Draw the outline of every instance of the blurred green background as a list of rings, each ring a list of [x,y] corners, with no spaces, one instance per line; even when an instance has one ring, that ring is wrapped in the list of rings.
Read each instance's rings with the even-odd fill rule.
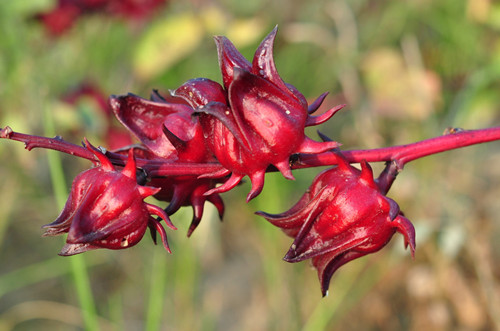
[[[269,173],[263,193],[246,205],[247,183],[223,195],[227,210],[223,222],[219,222],[214,207],[207,204],[203,222],[189,240],[185,235],[192,216],[190,208],[183,208],[171,218],[180,230],[168,232],[172,255],[146,237],[138,246],[122,251],[99,250],[68,258],[58,257],[63,238],[41,238],[41,226],[55,220],[74,176],[90,166],[89,162],[57,154],[41,150],[25,151],[20,143],[1,140],[0,151],[0,330],[81,330],[91,321],[105,330],[500,330],[500,229],[500,143],[492,143],[436,155],[408,164],[389,193],[417,228],[417,254],[413,261],[398,234],[384,250],[343,266],[333,278],[328,297],[322,299],[316,273],[307,262],[289,264],[281,261],[292,240],[253,213],[258,210],[279,214],[297,201],[319,169],[296,170],[294,183]],[[139,23],[97,14],[83,17],[61,38],[52,38],[31,16],[56,4],[49,0],[0,1],[0,127],[11,126],[14,130],[39,135],[58,135],[78,144],[85,135],[91,142],[103,144],[103,117],[93,99],[83,97],[74,106],[61,101],[61,96],[85,81],[94,83],[107,95],[131,92],[147,98],[153,88],[165,93],[191,78],[204,77],[220,81],[213,35],[227,35],[249,60],[260,41],[278,23],[279,27],[274,57],[283,80],[296,86],[310,100],[329,90],[323,110],[343,102],[349,105],[320,129],[348,149],[380,147],[417,141],[442,134],[447,127],[477,128],[500,125],[500,4],[491,0],[391,1],[346,0],[276,1],[213,0],[170,1],[149,20]],[[95,313],[81,314],[81,292],[93,295]],[[91,290],[78,289],[88,276]],[[314,129],[307,134],[318,140]]]

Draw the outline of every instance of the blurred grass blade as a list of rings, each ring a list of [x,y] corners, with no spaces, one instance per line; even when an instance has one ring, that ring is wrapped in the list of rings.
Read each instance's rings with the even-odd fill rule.
[[[145,331],[156,331],[161,329],[162,313],[164,305],[165,285],[165,281],[167,278],[167,265],[166,255],[163,250],[155,249],[154,251],[150,281],[150,285],[149,300],[146,315]]]
[[[0,276],[0,298],[7,293],[36,283],[39,283],[48,279],[59,277],[71,272],[71,269],[65,264],[61,264],[61,257],[57,257],[29,265],[15,270]],[[92,265],[100,264],[102,262],[94,260]]]
[[[82,312],[84,322],[86,330],[98,330],[97,316],[89,279],[86,268],[86,264],[83,255],[76,255],[68,258],[71,264],[72,274]],[[47,152],[52,184],[59,209],[63,209],[67,197],[66,184],[60,156],[57,152],[49,151]],[[45,107],[44,112],[44,130],[46,136],[54,136],[54,126],[50,112]]]

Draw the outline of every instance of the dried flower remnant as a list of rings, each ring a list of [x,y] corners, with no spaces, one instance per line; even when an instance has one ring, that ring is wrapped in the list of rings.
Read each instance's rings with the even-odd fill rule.
[[[343,157],[339,156],[338,166],[324,171],[315,178],[312,185],[297,203],[289,210],[281,214],[273,215],[261,212],[257,213],[295,239],[283,260],[290,262],[297,262],[312,258],[312,265],[317,269],[323,295],[327,294],[330,280],[336,270],[347,262],[371,253],[376,252],[385,246],[396,232],[403,234],[406,246],[410,247],[413,256],[415,248],[415,231],[410,221],[402,215],[396,202],[382,194],[374,179],[370,166],[365,162],[361,163],[361,171],[351,166]]]
[[[79,174],[75,179],[68,199],[62,212],[54,222],[44,226],[46,230],[44,236],[52,236],[68,232],[66,243],[59,255],[68,256],[99,248],[122,249],[136,245],[142,238],[148,226],[155,232],[159,231],[165,249],[170,252],[165,231],[162,225],[151,215],[155,215],[166,221],[167,226],[172,229],[176,229],[166,214],[160,207],[143,202],[146,197],[156,194],[161,189],[148,186],[139,186],[136,181],[136,165],[132,150],[129,154],[127,163],[121,172],[116,170],[110,161],[97,149],[86,142],[87,148],[92,151],[99,161],[100,165]]]

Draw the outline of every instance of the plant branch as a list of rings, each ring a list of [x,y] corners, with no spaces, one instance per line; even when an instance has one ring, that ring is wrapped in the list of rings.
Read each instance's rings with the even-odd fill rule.
[[[493,127],[491,128],[471,130],[454,129],[442,136],[432,138],[409,144],[374,149],[360,150],[353,150],[341,151],[345,158],[351,163],[358,163],[364,160],[368,162],[394,162],[399,170],[402,170],[405,164],[409,162],[426,156],[435,154],[472,145],[500,140],[500,127]],[[292,168],[295,169],[331,165],[336,164],[336,157],[330,151],[316,155],[300,154],[292,161]]]
[[[402,170],[405,164],[414,160],[430,155],[477,144],[500,140],[500,127],[492,127],[483,129],[471,130],[453,129],[441,136],[407,144],[374,149],[341,151],[345,158],[351,163],[358,163],[364,160],[368,162],[386,162],[393,165],[388,167],[387,176],[383,175],[379,178],[379,184],[384,190],[389,188],[398,172]],[[157,158],[152,160],[137,158],[137,166],[145,170],[149,176],[154,177],[190,175],[200,175],[218,177],[227,175],[227,171],[218,163],[192,163],[178,162],[174,160]],[[51,149],[97,162],[94,155],[85,148],[65,141],[60,137],[50,138],[31,135],[14,132],[9,126],[0,130],[0,138],[24,142],[28,150],[39,148]],[[292,169],[298,169],[333,165],[337,164],[337,159],[333,153],[328,152],[317,154],[299,154],[292,156],[290,164]],[[123,166],[126,160],[126,155],[105,151],[106,155],[114,165]]]
[[[41,148],[53,150],[61,152],[89,160],[93,162],[98,162],[94,154],[84,147],[65,141],[59,136],[52,138],[26,134],[13,131],[8,125],[4,128],[0,128],[0,139],[8,139],[25,143],[25,148],[30,151],[35,148]],[[157,158],[152,160],[137,158],[136,163],[138,167],[144,169],[151,177],[170,176],[193,175],[202,175],[216,173],[224,169],[219,163],[181,163],[174,160]],[[122,154],[106,151],[102,148],[100,148],[106,155],[114,165],[124,166],[126,162],[127,156]]]

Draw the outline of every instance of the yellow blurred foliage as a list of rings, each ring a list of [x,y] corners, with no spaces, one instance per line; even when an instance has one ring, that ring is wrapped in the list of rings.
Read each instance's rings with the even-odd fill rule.
[[[372,105],[373,111],[383,116],[395,118],[411,118],[417,120],[422,120],[426,118],[433,112],[440,95],[441,85],[439,77],[433,72],[414,66],[407,65],[401,53],[394,49],[386,48],[373,51],[367,54],[362,64],[362,67],[366,84]]]
[[[240,47],[250,44],[262,37],[268,27],[260,18],[234,19],[227,17],[221,9],[213,6],[204,9],[197,14],[190,12],[185,12],[168,17],[155,23],[144,35],[136,47],[133,62],[133,71],[140,80],[148,80],[167,70],[196,49],[207,34],[223,34]]]
[[[147,31],[137,46],[133,61],[134,72],[141,80],[148,80],[172,66],[191,52],[198,46],[204,34],[204,29],[202,23],[194,14],[186,12],[175,16],[170,16],[158,22]]]

